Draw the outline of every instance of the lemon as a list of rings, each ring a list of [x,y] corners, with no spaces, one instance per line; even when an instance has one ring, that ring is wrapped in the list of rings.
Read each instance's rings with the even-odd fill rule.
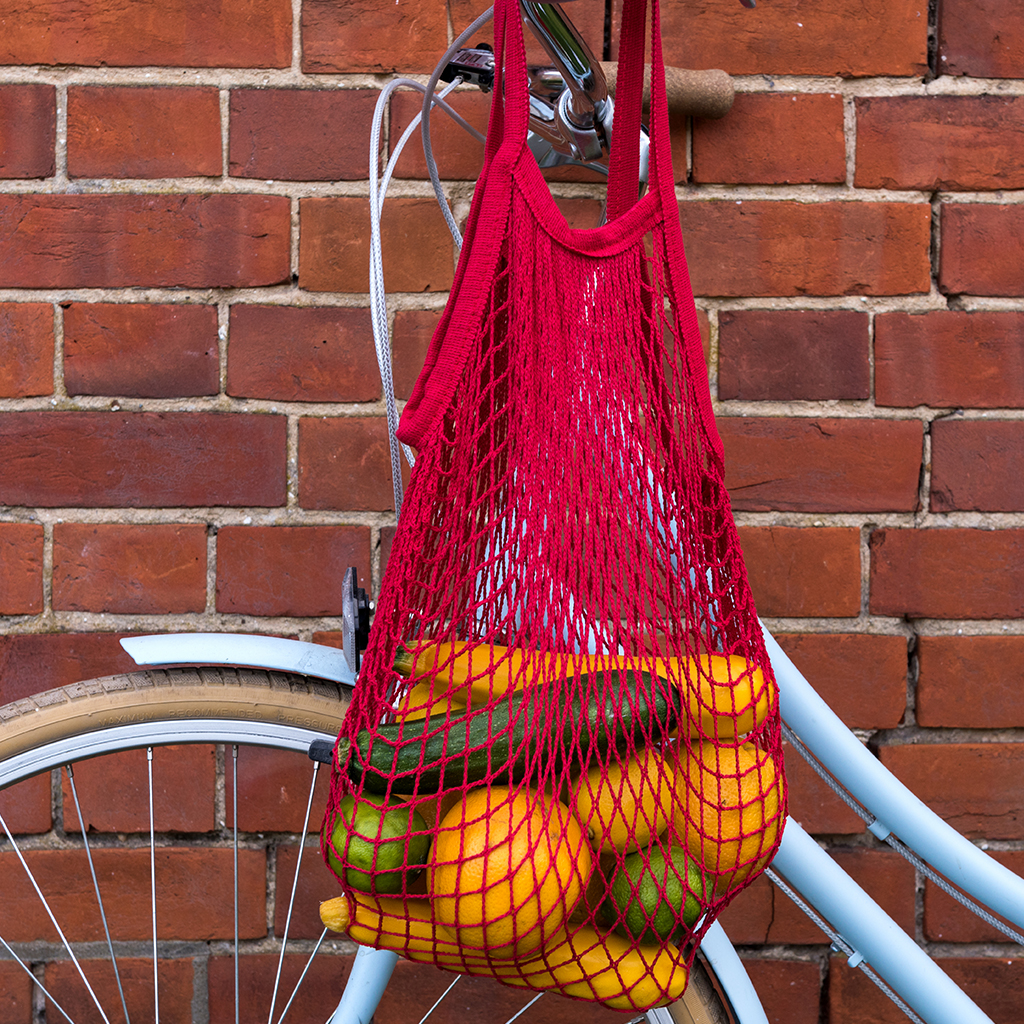
[[[353,889],[381,894],[392,894],[402,891],[403,880],[415,878],[426,861],[430,845],[426,823],[420,814],[399,797],[391,797],[385,806],[383,798],[365,794],[357,801],[351,794],[341,800],[328,843],[324,843],[328,865]]]
[[[658,943],[668,940],[679,941],[700,917],[707,894],[706,881],[699,865],[683,847],[669,847],[667,853],[660,845],[648,850],[631,853],[624,857],[621,867],[612,880],[603,912],[606,919],[615,922],[615,930],[641,944]]]

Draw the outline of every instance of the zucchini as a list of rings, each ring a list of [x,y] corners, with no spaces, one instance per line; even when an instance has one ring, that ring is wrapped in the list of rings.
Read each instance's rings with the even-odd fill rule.
[[[508,784],[520,781],[530,770],[553,762],[556,775],[566,768],[582,771],[611,748],[620,751],[635,749],[672,732],[682,713],[678,692],[670,683],[644,672],[613,670],[567,680],[558,680],[514,692],[480,708],[450,719],[429,716],[425,719],[392,723],[360,731],[354,739],[341,739],[337,748],[338,764],[358,789],[377,794],[427,794],[472,784]]]

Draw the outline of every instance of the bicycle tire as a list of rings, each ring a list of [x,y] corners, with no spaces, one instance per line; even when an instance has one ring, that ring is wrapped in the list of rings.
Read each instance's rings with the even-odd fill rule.
[[[311,739],[335,736],[348,706],[348,688],[336,683],[289,673],[230,667],[188,667],[144,670],[79,682],[27,697],[0,707],[0,789],[73,761],[137,747],[187,742],[255,744],[304,751]],[[696,963],[694,977],[683,999],[670,1008],[676,1024],[732,1021],[718,994]],[[584,1015],[589,1004],[568,1002],[577,1016]]]

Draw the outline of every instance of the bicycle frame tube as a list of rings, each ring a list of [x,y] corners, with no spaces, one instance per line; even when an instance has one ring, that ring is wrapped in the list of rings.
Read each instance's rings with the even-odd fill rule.
[[[766,644],[779,688],[782,717],[817,758],[877,820],[869,830],[883,840],[890,830],[955,885],[1020,927],[1024,927],[1024,880],[985,854],[932,811],[872,755],[818,695],[762,624]]]

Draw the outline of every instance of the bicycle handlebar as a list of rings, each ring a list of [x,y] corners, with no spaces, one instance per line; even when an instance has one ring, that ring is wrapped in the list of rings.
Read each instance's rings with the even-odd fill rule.
[[[727,114],[733,103],[735,91],[731,77],[723,70],[688,70],[668,66],[665,70],[667,96],[670,116],[696,116],[708,118],[719,118]],[[617,73],[617,63],[601,62],[600,66],[604,72],[609,93],[614,95]],[[649,64],[645,69],[644,98],[645,104],[649,102],[650,68]]]

